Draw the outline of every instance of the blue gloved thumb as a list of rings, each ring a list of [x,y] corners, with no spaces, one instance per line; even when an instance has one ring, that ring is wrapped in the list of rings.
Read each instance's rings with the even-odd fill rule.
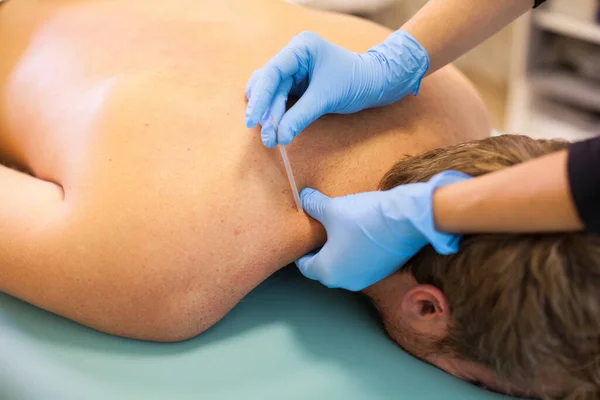
[[[294,138],[308,126],[325,113],[321,100],[322,94],[320,95],[309,87],[300,98],[284,115],[281,121],[280,125],[278,143],[282,145],[287,145],[291,143]]]
[[[308,254],[295,261],[295,263],[302,274],[306,277],[313,280],[318,280],[319,276],[315,273],[315,269],[314,267],[316,259],[318,254]]]
[[[313,218],[323,223],[329,203],[330,203],[331,199],[317,190],[309,188],[306,188],[301,191],[300,196],[303,208],[306,213]]]

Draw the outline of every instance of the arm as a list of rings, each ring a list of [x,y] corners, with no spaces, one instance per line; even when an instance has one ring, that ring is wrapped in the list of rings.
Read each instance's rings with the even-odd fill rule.
[[[433,198],[433,210],[436,229],[444,232],[455,233],[509,232],[570,231],[582,229],[583,225],[579,219],[570,193],[567,175],[567,150],[560,152],[453,185],[442,187],[435,192]]]
[[[248,83],[246,93],[248,100],[245,119],[248,128],[262,124],[261,137],[266,147],[273,147],[277,144],[287,145],[310,124],[324,114],[333,113],[347,114],[370,108],[392,104],[410,93],[417,95],[423,77],[458,57],[543,0],[432,0],[400,30],[393,33],[384,41],[362,54],[350,52],[308,31],[298,35],[262,68],[253,74]],[[301,97],[287,112],[286,101],[290,92]],[[271,122],[272,117],[280,126],[277,136]]]
[[[429,74],[451,62],[489,37],[527,11],[534,5],[532,0],[431,0],[401,28],[411,34],[426,50],[430,59]]]
[[[0,165],[0,291],[31,300],[28,296],[19,296],[26,292],[30,295],[37,292],[35,288],[24,289],[34,280],[26,275],[34,270],[24,266],[31,264],[41,264],[46,260],[45,245],[50,226],[54,223],[63,202],[63,192],[61,187],[52,183],[41,180]],[[42,264],[39,268],[45,268]]]
[[[439,231],[454,233],[572,231],[586,227],[590,232],[600,233],[600,137],[572,144],[568,152],[562,151],[480,177],[440,188],[433,194],[433,210],[435,225]]]

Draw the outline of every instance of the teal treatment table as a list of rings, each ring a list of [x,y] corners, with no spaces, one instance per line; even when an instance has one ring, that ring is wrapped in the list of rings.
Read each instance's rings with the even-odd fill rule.
[[[191,340],[167,344],[136,341],[103,334],[37,308],[0,293],[0,400],[71,400],[119,399],[218,400],[243,399],[278,400],[374,400],[378,399],[443,400],[490,400],[507,398],[472,386],[412,357],[387,338],[375,313],[365,299],[359,295],[339,290],[331,290],[304,278],[291,266],[272,277],[251,293],[228,315],[213,328]]]

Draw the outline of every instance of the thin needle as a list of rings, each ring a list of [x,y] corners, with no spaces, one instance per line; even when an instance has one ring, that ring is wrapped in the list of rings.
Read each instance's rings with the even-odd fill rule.
[[[284,166],[288,179],[289,183],[291,187],[294,199],[297,209],[301,212],[303,212],[302,204],[301,203],[299,194],[290,163],[287,153],[284,146],[277,144],[280,151]],[[271,117],[271,121],[273,126],[277,137],[279,132],[278,125],[272,115]]]
[[[296,185],[294,177],[292,172],[290,163],[285,149],[283,145],[278,145],[283,161],[284,165],[288,178],[296,205],[297,209],[301,212],[303,211],[302,205],[300,199],[299,193]]]

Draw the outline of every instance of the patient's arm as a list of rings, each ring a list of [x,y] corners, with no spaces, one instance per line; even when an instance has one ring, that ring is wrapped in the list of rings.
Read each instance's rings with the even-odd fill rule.
[[[48,248],[46,244],[53,227],[60,218],[63,201],[63,192],[61,187],[55,184],[41,180],[31,176],[0,165],[0,290],[27,300],[37,292],[34,286],[35,279],[30,279],[30,275],[46,261]]]

